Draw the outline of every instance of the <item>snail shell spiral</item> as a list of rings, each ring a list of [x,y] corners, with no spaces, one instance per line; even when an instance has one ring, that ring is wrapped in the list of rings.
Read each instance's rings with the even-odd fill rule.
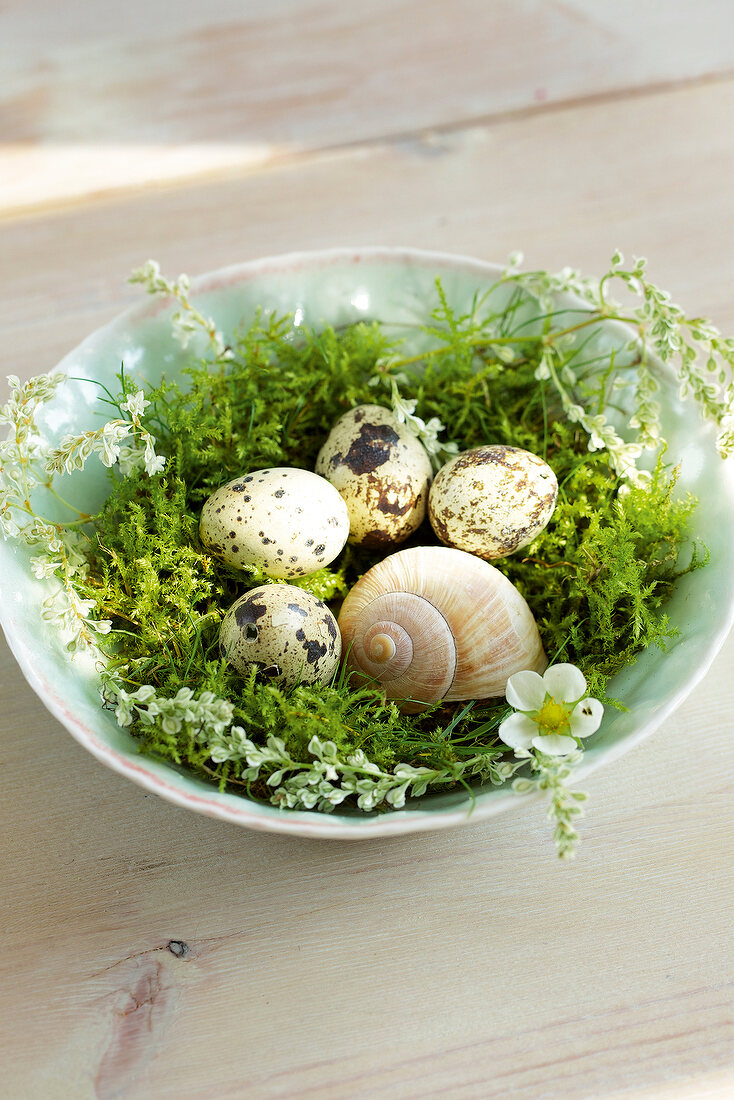
[[[544,671],[548,663],[532,612],[514,585],[490,563],[460,550],[443,547],[419,547],[396,552],[374,566],[358,581],[345,600],[338,621],[349,668],[383,684],[387,698],[406,701],[400,709],[413,712],[440,700],[482,699],[503,696],[508,676],[522,670]]]

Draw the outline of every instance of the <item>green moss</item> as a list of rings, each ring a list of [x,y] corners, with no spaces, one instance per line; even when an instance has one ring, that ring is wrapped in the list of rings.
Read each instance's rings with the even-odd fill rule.
[[[389,403],[379,379],[398,369],[402,396],[417,399],[417,413],[426,420],[437,415],[461,450],[489,442],[503,442],[543,455],[555,470],[561,490],[552,523],[529,547],[497,564],[518,587],[535,613],[548,656],[580,664],[594,693],[604,696],[608,680],[648,645],[664,646],[672,634],[663,606],[682,570],[679,562],[694,501],[674,497],[675,473],[659,462],[649,485],[622,492],[606,451],[588,452],[586,435],[565,417],[555,390],[534,378],[543,346],[529,344],[521,354],[503,355],[472,326],[453,316],[444,300],[434,327],[444,343],[421,364],[404,357],[377,322],[321,331],[293,330],[287,318],[260,317],[235,343],[233,361],[191,364],[181,385],[164,380],[151,394],[145,422],[168,461],[164,475],[115,477],[108,500],[97,518],[87,592],[97,603],[99,616],[113,620],[115,660],[125,667],[130,689],[151,683],[162,696],[186,686],[229,699],[246,734],[258,743],[276,732],[294,759],[305,760],[311,736],[333,741],[341,753],[361,749],[383,770],[401,761],[438,768],[492,747],[505,702],[443,705],[419,716],[404,716],[372,690],[353,691],[341,676],[332,684],[279,689],[252,676],[243,680],[219,659],[217,640],[220,618],[244,588],[267,580],[261,574],[239,575],[207,555],[197,535],[201,503],[217,486],[245,471],[279,464],[312,468],[318,450],[340,413],[361,402]],[[190,735],[139,722],[131,727],[144,751],[185,764],[224,783],[243,783],[209,758],[208,748]],[[347,548],[331,567],[299,582],[322,598],[338,599],[379,556]],[[427,523],[415,542],[435,542]],[[266,798],[268,792],[260,779],[249,792]]]

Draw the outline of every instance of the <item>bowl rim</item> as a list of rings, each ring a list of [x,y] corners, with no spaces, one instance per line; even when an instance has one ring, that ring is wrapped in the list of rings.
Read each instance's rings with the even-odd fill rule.
[[[26,681],[55,718],[68,730],[72,737],[107,767],[173,804],[213,818],[255,830],[317,839],[360,840],[433,830],[484,821],[509,809],[541,798],[539,792],[519,796],[510,789],[493,790],[493,798],[439,811],[422,809],[409,801],[403,809],[351,818],[316,811],[284,810],[237,795],[235,803],[221,801],[217,787],[210,789],[192,773],[181,777],[203,783],[201,793],[185,790],[173,783],[173,775],[182,774],[163,762],[127,755],[102,740],[99,735],[74,713],[56,689],[37,668],[21,634],[5,621],[0,607],[0,621],[9,647]],[[191,278],[190,294],[205,294],[268,274],[350,262],[381,261],[496,276],[503,272],[504,266],[463,254],[410,247],[352,246],[277,254],[228,265]],[[734,623],[734,600],[730,602],[704,647],[697,665],[644,723],[592,759],[585,758],[573,771],[574,781],[583,779],[627,753],[657,729],[706,675]],[[79,350],[121,326],[151,317],[170,307],[170,299],[155,296],[134,303],[88,335],[62,358],[54,370],[65,372],[66,364]],[[728,478],[734,485],[734,460],[727,461]],[[582,303],[575,295],[564,294],[570,305]],[[170,779],[159,773],[164,769],[170,774]]]

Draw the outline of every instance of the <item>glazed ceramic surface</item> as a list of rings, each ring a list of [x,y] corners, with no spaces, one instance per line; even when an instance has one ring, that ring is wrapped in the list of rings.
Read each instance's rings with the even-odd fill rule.
[[[24,676],[51,712],[98,760],[157,794],[189,809],[251,828],[316,837],[356,839],[450,826],[486,818],[523,803],[512,791],[476,788],[474,804],[463,789],[409,801],[403,810],[371,815],[355,811],[329,814],[284,810],[219,791],[184,771],[140,755],[135,741],[100,704],[97,675],[91,660],[68,657],[57,635],[39,616],[47,587],[30,572],[30,551],[12,542],[0,543],[0,602],[2,626]],[[609,692],[630,708],[625,713],[608,709],[600,731],[586,743],[585,758],[575,774],[579,779],[628,750],[663,722],[704,675],[730,628],[734,603],[734,477],[731,463],[721,462],[695,408],[679,405],[673,384],[664,389],[664,430],[670,445],[669,456],[681,464],[681,488],[691,490],[701,501],[695,515],[695,532],[711,551],[708,567],[682,578],[666,610],[680,632],[665,652],[652,647],[613,681]],[[317,327],[325,322],[337,325],[374,317],[401,326],[424,321],[435,298],[434,279],[440,276],[449,301],[460,308],[496,280],[499,268],[472,259],[412,250],[360,249],[288,255],[230,267],[192,281],[191,298],[203,313],[213,316],[225,335],[250,322],[257,308],[293,314],[296,323]],[[49,441],[89,428],[99,390],[95,380],[111,385],[122,361],[128,375],[154,383],[162,373],[175,377],[185,358],[171,338],[171,307],[157,299],[148,298],[87,338],[58,367],[74,379],[61,387],[38,421]],[[94,459],[69,482],[68,497],[90,513],[105,498],[108,472]],[[610,323],[594,338],[599,348],[625,348],[630,332]],[[571,311],[580,304],[566,297],[559,304]]]

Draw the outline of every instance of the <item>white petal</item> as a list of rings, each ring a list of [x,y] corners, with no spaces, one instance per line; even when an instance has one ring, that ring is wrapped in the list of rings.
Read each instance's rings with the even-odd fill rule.
[[[570,718],[570,728],[574,737],[587,737],[598,730],[603,716],[604,709],[603,705],[599,700],[590,697],[582,700],[574,709]]]
[[[538,736],[534,737],[532,741],[532,746],[539,751],[552,756],[562,756],[574,751],[577,747],[575,740],[571,737],[563,735],[551,734],[552,735]]]
[[[511,748],[529,748],[538,732],[538,725],[525,715],[521,714],[512,714],[499,725],[498,736]]]
[[[581,671],[573,664],[563,663],[551,667],[544,673],[543,680],[546,691],[558,702],[571,702],[582,698],[586,691],[586,680]]]
[[[532,711],[540,709],[545,698],[546,690],[543,680],[539,674],[533,671],[528,670],[519,672],[511,676],[507,681],[505,694],[508,703],[516,709],[523,711]]]

